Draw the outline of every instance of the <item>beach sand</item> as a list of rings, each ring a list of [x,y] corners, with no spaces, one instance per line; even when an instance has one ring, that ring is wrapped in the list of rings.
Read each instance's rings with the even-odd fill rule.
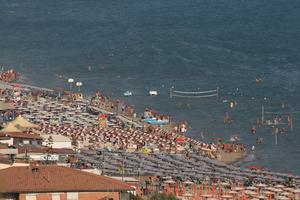
[[[218,160],[224,163],[228,164],[232,164],[241,160],[245,158],[247,154],[246,152],[240,152],[234,153],[236,152],[228,153],[224,151],[221,151],[219,154],[219,156],[217,160]]]

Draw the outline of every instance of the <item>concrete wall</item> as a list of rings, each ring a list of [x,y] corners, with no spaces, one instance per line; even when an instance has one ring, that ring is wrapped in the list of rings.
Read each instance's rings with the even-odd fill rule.
[[[72,148],[71,142],[54,142],[52,146],[54,148]]]
[[[52,148],[72,148],[71,142],[53,142],[52,146],[51,144]],[[41,143],[46,146],[47,143],[45,142]]]
[[[9,146],[13,145],[13,138],[9,138],[11,139],[4,140],[0,140],[0,142],[4,144],[8,144]]]
[[[18,153],[18,149],[0,149],[0,154],[17,154]]]

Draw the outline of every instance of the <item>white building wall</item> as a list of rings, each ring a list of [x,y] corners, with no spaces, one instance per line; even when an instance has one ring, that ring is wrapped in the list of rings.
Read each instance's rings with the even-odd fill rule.
[[[13,145],[13,138],[9,138],[11,139],[4,140],[0,140],[1,143],[8,144],[9,146]]]
[[[72,148],[71,142],[53,142],[52,147],[53,148]],[[47,142],[43,142],[43,145],[46,146]]]

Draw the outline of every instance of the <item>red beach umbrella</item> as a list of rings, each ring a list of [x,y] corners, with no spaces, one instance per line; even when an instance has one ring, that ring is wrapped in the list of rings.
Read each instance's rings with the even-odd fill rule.
[[[260,168],[261,167],[254,165],[250,165],[252,166],[246,166],[246,168],[253,170],[259,170]]]
[[[179,143],[184,143],[185,142],[185,138],[176,138],[176,142]]]

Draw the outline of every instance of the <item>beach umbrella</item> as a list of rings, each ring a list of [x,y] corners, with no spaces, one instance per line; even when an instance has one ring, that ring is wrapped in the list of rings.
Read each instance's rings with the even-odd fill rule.
[[[221,184],[220,182],[220,185],[225,186],[230,186],[230,184],[226,182],[222,182]]]
[[[250,190],[257,190],[257,188],[252,186],[248,186],[250,187],[246,187],[245,189]]]
[[[235,191],[240,191],[244,189],[245,188],[239,187],[235,187],[231,189]]]
[[[256,195],[257,193],[253,191],[249,190],[244,191],[245,194],[250,195]]]
[[[225,199],[232,199],[234,197],[231,195],[227,195],[229,194],[225,195],[227,194],[220,196]]]
[[[300,193],[300,189],[295,189],[294,188],[293,193]]]
[[[173,180],[167,180],[163,182],[166,184],[173,184],[177,183]]]
[[[259,187],[267,187],[267,185],[262,183],[260,183],[255,186]]]
[[[203,196],[201,197],[207,198],[211,198],[213,196],[210,194],[204,194],[200,196]]]
[[[276,199],[281,200],[289,200],[290,198],[283,196],[277,196]]]
[[[17,97],[19,97],[21,93],[19,92],[14,92],[14,96]]]
[[[281,195],[286,196],[288,196],[292,194],[288,192],[284,192],[282,193],[281,194]]]
[[[194,183],[188,180],[182,183],[187,184],[192,184]]]
[[[282,192],[282,190],[277,188],[274,188],[272,191],[277,193]]]
[[[255,170],[259,170],[260,168],[261,167],[254,165],[250,165],[252,166],[246,166],[247,169]]]
[[[260,195],[259,194],[258,199],[265,199],[265,196],[264,195]]]
[[[185,142],[185,138],[176,138],[176,142],[179,143],[184,143]]]
[[[269,195],[274,193],[273,192],[267,191],[263,191],[263,194]]]

